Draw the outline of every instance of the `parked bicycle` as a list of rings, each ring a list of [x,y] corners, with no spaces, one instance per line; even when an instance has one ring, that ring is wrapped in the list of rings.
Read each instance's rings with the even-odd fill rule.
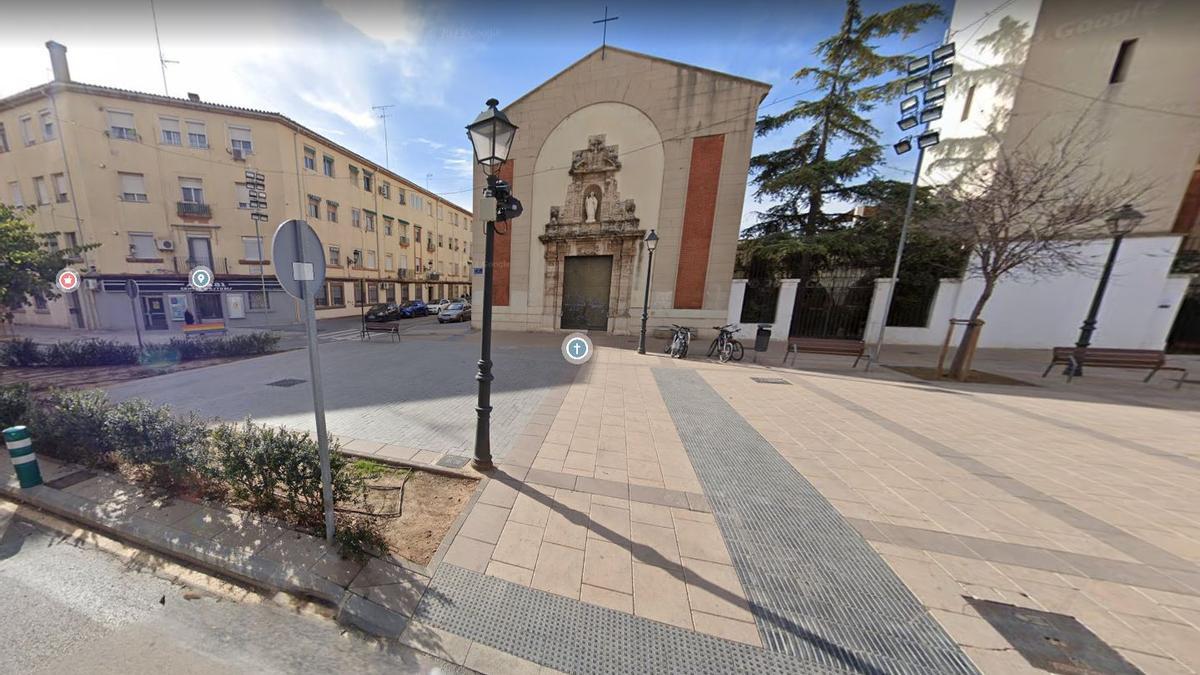
[[[672,324],[670,329],[672,332],[672,337],[663,352],[670,354],[672,358],[686,358],[689,345],[694,333],[690,328],[674,324]]]
[[[708,353],[709,358],[716,354],[720,362],[724,363],[730,360],[741,361],[744,355],[744,348],[733,335],[741,330],[733,324],[728,324],[724,326],[713,326],[719,332],[711,344]]]

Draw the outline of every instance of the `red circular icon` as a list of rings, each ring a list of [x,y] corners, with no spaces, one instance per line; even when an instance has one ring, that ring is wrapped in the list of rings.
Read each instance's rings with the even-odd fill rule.
[[[77,272],[69,267],[60,271],[56,278],[56,284],[61,291],[66,292],[72,292],[78,289],[79,281],[79,276]]]

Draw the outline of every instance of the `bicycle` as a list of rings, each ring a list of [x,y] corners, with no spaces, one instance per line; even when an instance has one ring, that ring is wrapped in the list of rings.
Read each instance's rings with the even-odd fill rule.
[[[732,336],[741,329],[733,328],[734,324],[728,324],[724,326],[714,326],[713,328],[718,330],[718,334],[711,344],[707,355],[711,357],[716,354],[720,362],[724,363],[730,360],[741,361],[744,356],[744,348],[738,340]]]
[[[670,354],[672,358],[686,358],[687,353],[693,333],[692,329],[680,325],[672,324],[670,329],[672,332],[672,338],[664,350],[664,353]]]

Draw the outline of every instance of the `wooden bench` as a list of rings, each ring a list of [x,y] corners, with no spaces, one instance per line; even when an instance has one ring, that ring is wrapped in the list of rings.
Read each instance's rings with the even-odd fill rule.
[[[187,324],[183,325],[183,334],[187,337],[209,335],[225,335],[227,331],[224,322],[214,322]]]
[[[369,340],[371,333],[386,333],[390,334],[394,337],[395,341],[399,342],[399,324],[394,322],[370,323],[364,322],[362,330],[361,338]]]
[[[786,364],[788,355],[792,354],[792,365],[795,365],[796,354],[801,353],[826,354],[835,355],[854,356],[855,360],[852,367],[856,367],[865,352],[866,346],[863,340],[821,338],[788,338],[787,349],[782,363]]]
[[[1052,352],[1052,360],[1043,373],[1043,379],[1057,365],[1066,365],[1068,382],[1073,379],[1076,366],[1108,368],[1143,369],[1151,370],[1142,382],[1148,382],[1160,370],[1178,371],[1182,374],[1175,387],[1180,389],[1187,375],[1187,369],[1175,366],[1166,366],[1166,353],[1159,350],[1121,349],[1111,348],[1088,348],[1081,350],[1076,347],[1053,347]]]

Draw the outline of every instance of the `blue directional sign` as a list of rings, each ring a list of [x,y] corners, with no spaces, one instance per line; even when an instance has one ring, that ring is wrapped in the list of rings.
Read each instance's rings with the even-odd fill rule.
[[[592,343],[586,334],[580,333],[572,333],[566,337],[561,348],[564,358],[570,363],[576,365],[581,365],[587,362],[592,357],[594,350]]]

